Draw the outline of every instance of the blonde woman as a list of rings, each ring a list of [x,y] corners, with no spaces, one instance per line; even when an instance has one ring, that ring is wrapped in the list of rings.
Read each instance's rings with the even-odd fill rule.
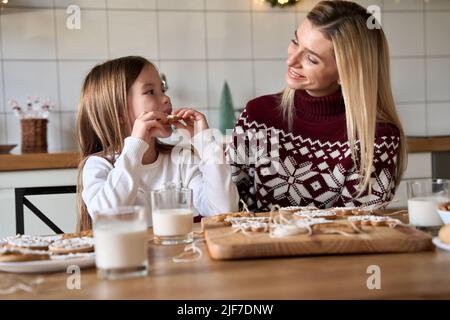
[[[287,87],[282,93],[263,96],[250,101],[236,123],[233,138],[228,150],[228,156],[232,165],[233,179],[237,184],[241,197],[252,210],[268,210],[275,204],[282,206],[298,206],[311,205],[320,208],[351,206],[377,206],[385,204],[392,199],[405,167],[406,156],[405,137],[394,103],[390,82],[389,49],[383,30],[379,28],[369,29],[367,23],[370,16],[363,7],[352,2],[342,1],[321,1],[311,10],[295,32],[294,37],[288,47],[287,71],[286,78]]]
[[[203,150],[203,158],[189,163],[179,163],[171,158],[171,147],[160,143],[157,139],[171,136],[172,130],[168,116],[173,113],[186,123],[176,122],[172,124],[178,128],[183,129],[193,138],[195,128],[200,133],[208,129],[208,124],[204,115],[192,109],[184,108],[173,111],[170,99],[166,94],[159,74],[154,64],[141,57],[131,56],[108,61],[94,67],[86,77],[82,89],[77,119],[77,131],[83,159],[80,164],[78,189],[79,195],[79,214],[78,229],[83,230],[91,228],[92,215],[95,211],[118,206],[141,205],[149,209],[149,196],[148,191],[162,188],[165,183],[172,182],[193,189],[193,199],[194,209],[200,214],[205,216],[237,210],[238,204],[238,192],[231,180],[231,170],[228,165],[214,164],[208,157],[215,159],[217,150],[223,154],[221,146],[217,147],[202,140],[190,139],[193,148]]]

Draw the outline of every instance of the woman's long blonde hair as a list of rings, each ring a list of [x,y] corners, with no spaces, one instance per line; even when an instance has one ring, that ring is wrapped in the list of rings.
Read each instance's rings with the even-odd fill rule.
[[[345,1],[321,1],[307,14],[307,19],[328,38],[332,41],[346,112],[347,135],[353,158],[359,167],[360,180],[359,189],[359,195],[367,188],[371,189],[370,181],[374,157],[374,147],[376,124],[378,122],[391,124],[398,128],[400,135],[400,151],[397,158],[397,167],[395,179],[396,185],[400,184],[401,177],[405,169],[407,160],[407,154],[405,137],[399,117],[397,113],[391,87],[389,49],[385,34],[381,28],[368,29],[367,22],[371,16],[365,9],[356,3]],[[295,116],[294,96],[295,89],[285,88],[281,98],[280,110],[291,129]],[[356,142],[359,142],[359,155],[356,154]]]
[[[127,95],[128,91],[137,78],[144,67],[150,65],[155,66],[145,58],[136,56],[129,56],[108,61],[94,67],[88,74],[85,79],[82,87],[77,117],[77,136],[81,154],[81,160],[78,169],[77,196],[78,214],[77,229],[80,231],[92,228],[92,222],[84,202],[81,196],[83,190],[82,177],[82,172],[85,162],[89,156],[94,155],[100,156],[115,164],[115,155],[122,152],[124,140],[129,133],[131,126],[127,102]],[[157,146],[160,151],[170,150],[169,146],[157,142]]]

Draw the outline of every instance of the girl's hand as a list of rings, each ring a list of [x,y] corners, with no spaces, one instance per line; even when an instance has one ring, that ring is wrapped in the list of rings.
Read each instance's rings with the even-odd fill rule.
[[[163,136],[168,129],[166,124],[167,114],[158,111],[142,112],[136,119],[133,126],[131,136],[142,139],[148,142],[152,138],[156,137]]]
[[[184,122],[187,124],[185,125],[180,122],[176,122],[172,124],[176,127],[180,129],[184,129],[188,131],[191,137],[192,137],[196,134],[209,128],[209,126],[205,115],[193,109],[187,108],[181,108],[171,113],[177,116],[184,120]]]

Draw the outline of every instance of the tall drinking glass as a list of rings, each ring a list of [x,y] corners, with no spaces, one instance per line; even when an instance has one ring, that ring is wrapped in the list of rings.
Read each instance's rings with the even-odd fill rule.
[[[153,224],[154,240],[155,244],[170,245],[190,243],[193,241],[193,217],[192,194],[192,190],[185,188],[179,188],[172,184],[166,184],[164,188],[159,190],[155,190],[151,192],[152,220]]]
[[[146,209],[140,206],[132,206],[107,209],[96,212],[94,218],[94,237],[96,257],[97,274],[100,278],[112,280],[147,275],[148,271],[147,219],[147,213]]]

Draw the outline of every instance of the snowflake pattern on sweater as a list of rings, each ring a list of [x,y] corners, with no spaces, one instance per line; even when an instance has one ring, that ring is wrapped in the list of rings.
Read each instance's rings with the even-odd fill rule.
[[[400,139],[395,130],[384,132],[392,134],[377,135],[374,144],[374,159],[371,180],[371,193],[365,189],[360,195],[357,189],[360,179],[357,167],[352,159],[349,142],[344,139],[324,139],[325,133],[319,138],[307,137],[301,134],[288,133],[281,128],[270,126],[250,118],[247,107],[240,116],[233,131],[233,139],[227,150],[227,156],[232,168],[233,181],[237,184],[241,198],[245,201],[250,210],[268,211],[276,204],[283,206],[315,206],[319,208],[326,208],[338,206],[374,206],[390,201],[395,193],[395,185],[396,162]]]

